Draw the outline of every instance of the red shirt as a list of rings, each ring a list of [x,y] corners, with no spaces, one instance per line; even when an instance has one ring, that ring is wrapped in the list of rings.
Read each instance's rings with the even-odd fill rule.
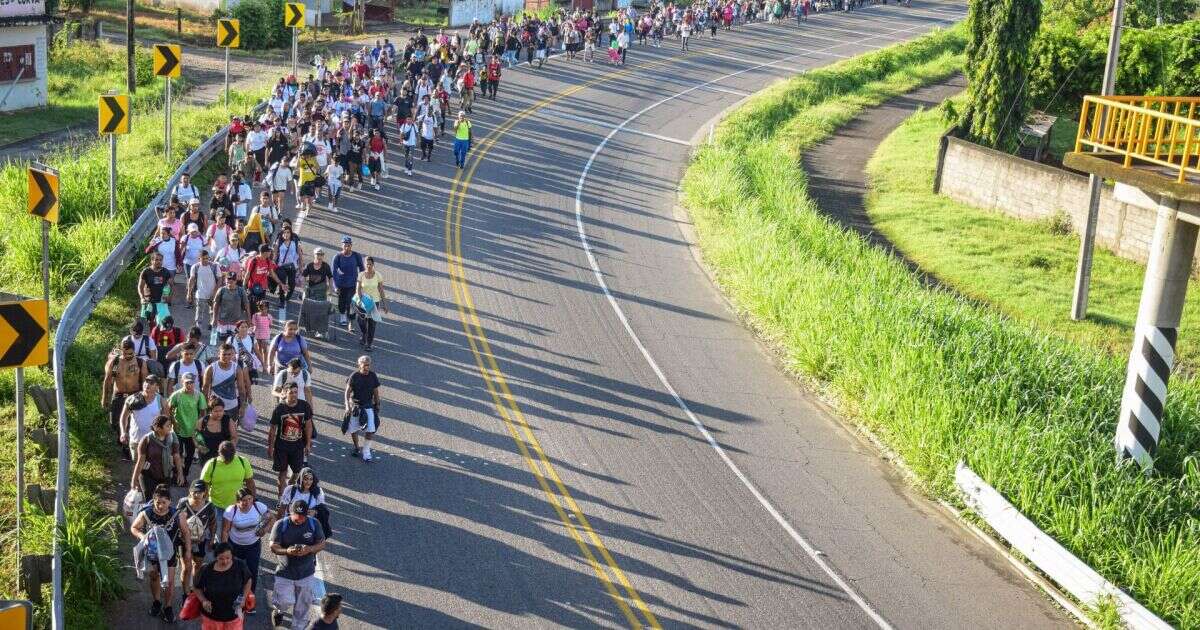
[[[381,153],[385,150],[385,145],[384,141],[382,137],[371,137],[369,144],[369,149],[373,152],[377,153]]]
[[[266,289],[268,285],[268,281],[271,272],[275,270],[277,266],[273,261],[256,255],[247,267],[248,276],[247,287],[259,286]]]
[[[357,77],[362,78],[367,77],[370,71],[369,66],[364,62],[360,62],[352,65],[352,70]]]
[[[501,73],[501,68],[500,63],[496,61],[493,61],[488,63],[486,70],[488,77],[491,81],[495,81],[499,80]]]
[[[463,78],[463,89],[470,89],[474,87],[475,83],[475,77],[472,71],[468,71]]]

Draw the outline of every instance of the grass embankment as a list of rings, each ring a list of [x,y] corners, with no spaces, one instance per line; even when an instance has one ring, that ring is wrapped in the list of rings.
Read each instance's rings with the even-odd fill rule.
[[[0,115],[0,136],[5,144],[74,125],[96,126],[98,97],[111,89],[126,93],[125,49],[109,43],[76,41],[68,45],[57,43],[52,47],[48,63],[48,107]],[[151,54],[149,49],[138,47],[135,56],[138,89],[131,102],[136,112],[143,112],[162,107],[165,83],[153,74]],[[185,78],[174,83],[174,97],[182,94],[188,85]]]
[[[126,273],[108,298],[101,303],[68,352],[65,391],[70,423],[71,457],[66,581],[67,625],[73,628],[105,627],[104,604],[121,596],[118,556],[127,558],[128,550],[116,548],[115,524],[102,504],[104,494],[114,487],[106,466],[117,456],[105,411],[99,407],[101,366],[134,316],[133,273]],[[60,170],[61,221],[51,230],[51,313],[57,318],[77,285],[100,264],[130,226],[134,210],[139,212],[161,188],[180,161],[229,119],[221,106],[186,108],[177,111],[172,156],[164,156],[161,114],[135,116],[132,133],[119,139],[118,215],[110,220],[107,208],[107,143],[101,143],[48,157],[47,162]],[[40,296],[40,225],[25,213],[27,179],[24,167],[5,165],[0,174],[0,265],[5,271],[0,291]],[[13,371],[0,371],[0,533],[0,598],[16,597],[15,510],[15,416]],[[52,518],[34,508],[27,510],[27,532],[24,537],[24,553],[50,553]],[[27,441],[27,483],[55,486],[55,460]],[[264,91],[232,94],[231,110],[246,112]],[[49,370],[27,369],[27,383],[51,387],[54,381]],[[56,423],[39,420],[30,400],[27,415],[29,426],[53,429]]]
[[[947,127],[937,109],[914,115],[882,143],[868,168],[873,188],[867,209],[874,224],[909,258],[961,294],[980,300],[1017,319],[1033,323],[1042,330],[1124,360],[1129,352],[1145,268],[1097,247],[1090,296],[1090,315],[1085,322],[1074,322],[1069,318],[1079,242],[1065,217],[1030,223],[973,207],[931,192],[939,137]],[[1200,359],[1200,337],[1184,334],[1178,341],[1177,352],[1183,372],[1194,373]],[[1186,331],[1200,330],[1200,302],[1187,302],[1181,327]],[[1200,287],[1192,282],[1193,296]]]
[[[410,3],[404,3],[396,7],[394,20],[398,22],[415,26],[432,27],[446,27],[448,22],[447,16],[438,13],[439,3],[425,0],[416,0]]]
[[[866,107],[949,74],[961,63],[962,34],[958,30],[932,35],[797,77],[764,92],[727,118],[719,128],[715,144],[700,149],[684,177],[685,200],[693,215],[703,253],[722,287],[752,325],[777,346],[791,371],[822,386],[846,416],[866,427],[898,453],[930,494],[954,500],[953,468],[961,458],[1046,531],[1166,619],[1183,628],[1200,626],[1200,516],[1200,466],[1192,454],[1200,450],[1199,389],[1192,383],[1176,384],[1169,401],[1156,474],[1148,477],[1129,467],[1117,469],[1110,442],[1123,382],[1123,361],[1095,349],[1073,344],[947,292],[929,289],[900,261],[823,217],[808,195],[799,155]]]

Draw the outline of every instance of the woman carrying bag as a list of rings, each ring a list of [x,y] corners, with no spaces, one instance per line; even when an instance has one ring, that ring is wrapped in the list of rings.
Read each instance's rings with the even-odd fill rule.
[[[224,514],[225,525],[222,532],[222,541],[231,544],[233,556],[245,562],[250,572],[250,587],[249,594],[253,594],[256,588],[263,536],[270,531],[274,520],[274,514],[265,504],[256,500],[254,491],[249,487],[244,487],[238,491],[236,503],[228,507]]]
[[[326,538],[332,537],[332,530],[329,523],[330,512],[325,502],[325,495],[319,484],[319,480],[311,467],[304,467],[295,476],[284,490],[277,510],[278,518],[284,518],[286,512],[295,501],[302,500],[308,504],[308,515],[318,520],[321,524]]]
[[[243,630],[243,609],[253,610],[252,601],[253,596],[251,573],[245,562],[235,557],[231,545],[225,541],[214,545],[214,560],[202,567],[195,577],[194,588],[185,605],[179,619],[186,620],[201,617],[201,630]]]

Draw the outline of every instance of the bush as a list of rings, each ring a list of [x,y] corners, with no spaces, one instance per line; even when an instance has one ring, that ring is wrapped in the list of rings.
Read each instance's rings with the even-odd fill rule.
[[[240,20],[241,38],[241,47],[252,50],[287,47],[291,45],[291,32],[283,23],[284,9],[284,0],[241,0],[233,10],[231,17]]]

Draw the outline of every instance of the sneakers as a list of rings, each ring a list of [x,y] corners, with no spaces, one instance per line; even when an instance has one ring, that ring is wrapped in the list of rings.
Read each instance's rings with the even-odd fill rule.
[[[344,314],[340,316],[340,322],[342,325],[346,325],[348,323],[348,319],[346,315],[344,315]]]
[[[363,461],[368,462],[372,461],[373,457],[372,456],[370,446],[364,448],[362,452],[362,457]]]
[[[169,623],[173,623],[175,619],[172,607],[170,606],[166,606],[162,608],[161,618],[163,622]]]
[[[357,458],[362,456],[362,449],[356,446],[353,450],[352,456]]]
[[[271,618],[272,626],[277,627],[282,625],[284,616],[282,611],[276,608],[272,608],[271,614]]]
[[[380,189],[380,185],[376,183],[375,185],[374,183],[374,189],[375,191],[379,191]]]
[[[149,616],[154,617],[158,617],[162,614],[163,610],[162,603],[156,599],[152,604],[149,611]]]

